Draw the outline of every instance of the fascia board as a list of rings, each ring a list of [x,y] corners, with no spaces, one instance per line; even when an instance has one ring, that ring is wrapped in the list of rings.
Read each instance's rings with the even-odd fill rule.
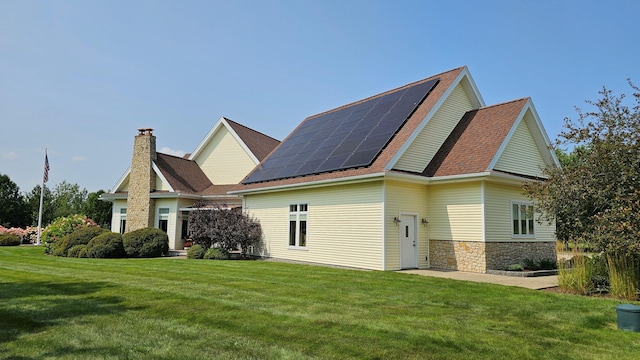
[[[222,124],[224,120],[224,117],[220,117],[218,120],[203,139],[198,145],[194,151],[191,154],[188,159],[190,160],[194,160],[202,151],[206,145],[214,135]]]
[[[131,166],[130,165],[127,169],[114,186],[112,190],[112,192],[116,192],[124,183],[129,175],[131,170]]]
[[[295,189],[306,188],[304,189],[338,185],[365,182],[380,180],[384,177],[385,173],[382,172],[378,173],[356,176],[342,178],[322,180],[317,181],[293,184],[282,185],[252,189],[231,191],[229,194],[234,195],[242,195],[273,192],[284,191]]]
[[[170,192],[175,192],[171,185],[164,176],[161,171],[158,167],[155,162],[152,161],[152,167],[156,175],[160,177],[163,183],[167,184],[168,187]]]
[[[248,147],[246,144],[235,131],[232,126],[231,127],[223,116],[222,121],[223,123],[227,129],[238,143],[249,156],[256,165],[260,162],[257,158]]]

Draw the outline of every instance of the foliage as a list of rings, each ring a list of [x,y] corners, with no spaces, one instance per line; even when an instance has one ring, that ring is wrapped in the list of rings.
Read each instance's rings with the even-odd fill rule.
[[[526,258],[523,261],[523,266],[521,266],[525,269],[533,271],[539,270],[539,268],[538,264],[534,259]]]
[[[107,231],[93,238],[87,245],[86,251],[89,257],[94,258],[116,258],[123,257],[125,253],[121,234]]]
[[[169,250],[167,234],[162,230],[154,228],[143,228],[123,234],[123,244],[125,252],[128,257],[138,257],[142,258],[157,257],[167,255]]]
[[[72,233],[65,236],[56,244],[56,248],[53,253],[53,255],[60,256],[67,256],[67,253],[70,248],[76,245],[86,245],[94,238],[99,235],[109,231],[96,226],[85,226],[76,229]]]
[[[83,214],[83,205],[87,198],[88,193],[86,189],[81,190],[78,184],[71,184],[64,181],[55,186],[53,193],[53,214],[54,218],[63,217],[75,214]]]
[[[83,244],[79,244],[71,247],[67,252],[67,257],[82,258],[88,258],[89,256],[87,250],[87,245]]]
[[[0,246],[16,246],[20,245],[21,241],[19,237],[13,234],[0,234]]]
[[[200,245],[198,244],[194,244],[196,245],[191,246],[187,252],[187,259],[203,259],[205,253],[205,249]]]
[[[576,251],[575,250],[573,258],[568,261],[564,260],[559,262],[558,267],[559,273],[558,278],[559,287],[564,291],[584,295],[589,294],[594,288],[592,279],[593,277],[593,263],[590,258]]]
[[[82,206],[82,213],[88,217],[92,219],[103,228],[110,228],[112,212],[112,203],[107,201],[103,201],[99,199],[100,195],[106,192],[103,190],[99,190],[96,192],[89,193],[85,201]]]
[[[39,209],[41,189],[42,189],[40,185],[36,185],[31,191],[25,194],[25,200],[29,211],[28,218],[30,224],[36,226],[38,223]],[[54,214],[54,205],[53,201],[54,197],[49,187],[45,185],[44,188],[43,207],[42,220],[43,227],[50,223],[55,219]]]
[[[418,276],[388,271],[361,271],[266,261],[187,261],[160,259],[133,261],[126,259],[75,259],[68,261],[41,255],[40,249],[32,247],[2,247],[0,251],[0,277],[1,281],[0,334],[3,359],[178,359],[443,359],[599,359],[636,360],[640,351],[639,333],[616,331],[616,299],[583,297],[514,287]]]
[[[28,216],[28,208],[24,198],[20,191],[19,187],[6,175],[0,174],[0,225],[7,227],[21,227],[29,225]]]
[[[188,222],[188,231],[190,236],[196,244],[201,244],[204,248],[219,247],[227,251],[241,250],[242,255],[245,256],[251,247],[258,245],[262,238],[262,232],[261,227],[258,221],[247,214],[242,212],[241,208],[228,209],[226,206],[218,204],[208,204],[203,202],[199,202],[193,206],[197,209],[190,212]]]
[[[41,233],[41,240],[45,245],[45,252],[51,254],[55,251],[56,242],[65,236],[72,233],[77,229],[83,227],[94,227],[98,225],[95,222],[85,216],[76,214],[65,217],[58,218],[46,227]]]
[[[535,200],[543,215],[542,220],[556,220],[558,238],[563,241],[586,242],[597,252],[634,254],[640,256],[640,187],[638,181],[640,177],[640,90],[629,81],[634,92],[632,96],[633,105],[629,106],[624,101],[625,95],[616,96],[612,91],[605,88],[599,92],[601,99],[586,102],[594,108],[585,112],[577,108],[578,120],[565,119],[565,129],[555,147],[567,146],[574,148],[565,162],[566,168],[544,169],[549,180],[540,182],[528,182],[524,187],[526,193]]]
[[[508,266],[507,270],[510,271],[522,271],[524,270],[522,266],[523,265],[517,264],[512,264]]]
[[[607,257],[609,270],[610,292],[613,296],[628,300],[638,300],[640,287],[640,263],[637,258],[623,254],[619,254],[609,253]]]
[[[229,258],[229,254],[226,250],[219,248],[209,248],[204,255],[204,259],[217,260],[228,260]]]
[[[557,263],[555,260],[551,259],[547,259],[543,258],[538,261],[537,266],[539,270],[552,270],[557,269]]]

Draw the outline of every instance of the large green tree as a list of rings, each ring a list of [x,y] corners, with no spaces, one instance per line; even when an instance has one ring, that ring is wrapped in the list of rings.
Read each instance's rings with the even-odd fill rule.
[[[18,186],[10,179],[8,175],[0,174],[0,225],[7,227],[23,227],[29,225],[30,223],[28,208]]]
[[[112,211],[112,205],[110,202],[99,200],[100,195],[104,193],[104,190],[99,190],[96,192],[89,193],[83,205],[82,209],[82,213],[88,217],[92,219],[99,225],[104,228],[110,228],[111,219]]]
[[[40,185],[36,185],[31,191],[25,194],[25,199],[28,209],[28,216],[30,221],[30,225],[36,226],[38,222],[41,187]],[[53,199],[53,194],[49,188],[45,184],[44,188],[43,209],[42,225],[45,226],[54,220]]]
[[[640,90],[629,81],[633,93],[629,99],[624,94],[618,95],[604,87],[599,93],[601,97],[595,101],[587,101],[589,111],[577,108],[578,119],[566,118],[563,130],[555,146],[572,149],[563,160],[565,167],[545,170],[549,180],[538,182],[528,182],[524,188],[526,193],[533,198],[544,214],[543,220],[556,220],[558,227],[558,238],[563,240],[584,241],[599,251],[640,255]]]

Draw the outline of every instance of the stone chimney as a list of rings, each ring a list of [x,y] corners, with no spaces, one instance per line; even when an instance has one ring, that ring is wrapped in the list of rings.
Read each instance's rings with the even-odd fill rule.
[[[156,139],[152,132],[152,128],[142,128],[134,139],[133,155],[129,179],[127,206],[127,211],[126,232],[148,227],[154,227],[155,200],[150,198],[150,194],[155,191],[156,177],[152,167],[152,161],[156,161]]]

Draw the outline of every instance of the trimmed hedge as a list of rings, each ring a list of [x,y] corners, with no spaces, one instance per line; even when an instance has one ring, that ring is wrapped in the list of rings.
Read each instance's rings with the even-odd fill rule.
[[[209,248],[204,255],[204,259],[217,260],[228,260],[229,258],[229,254],[226,250],[219,248]]]
[[[86,249],[88,257],[95,258],[118,258],[123,257],[125,253],[121,234],[112,232],[106,232],[95,237],[89,242]]]
[[[89,257],[87,251],[87,245],[79,244],[81,245],[75,245],[70,248],[67,252],[67,257],[83,258],[87,258]]]
[[[123,235],[123,244],[125,252],[128,257],[137,257],[142,258],[157,257],[169,254],[168,235],[162,230],[155,228],[143,228],[129,232]]]
[[[101,234],[109,231],[96,226],[86,226],[77,229],[70,234],[64,236],[61,240],[57,242],[55,250],[52,255],[61,256],[67,256],[70,248],[76,245],[86,245],[95,237]]]
[[[197,244],[191,246],[189,250],[187,252],[187,259],[203,259],[203,258],[205,254],[205,250],[201,245]]]
[[[20,237],[16,236],[18,235],[8,234],[1,234],[0,237],[0,246],[16,246],[20,245],[21,242]]]

